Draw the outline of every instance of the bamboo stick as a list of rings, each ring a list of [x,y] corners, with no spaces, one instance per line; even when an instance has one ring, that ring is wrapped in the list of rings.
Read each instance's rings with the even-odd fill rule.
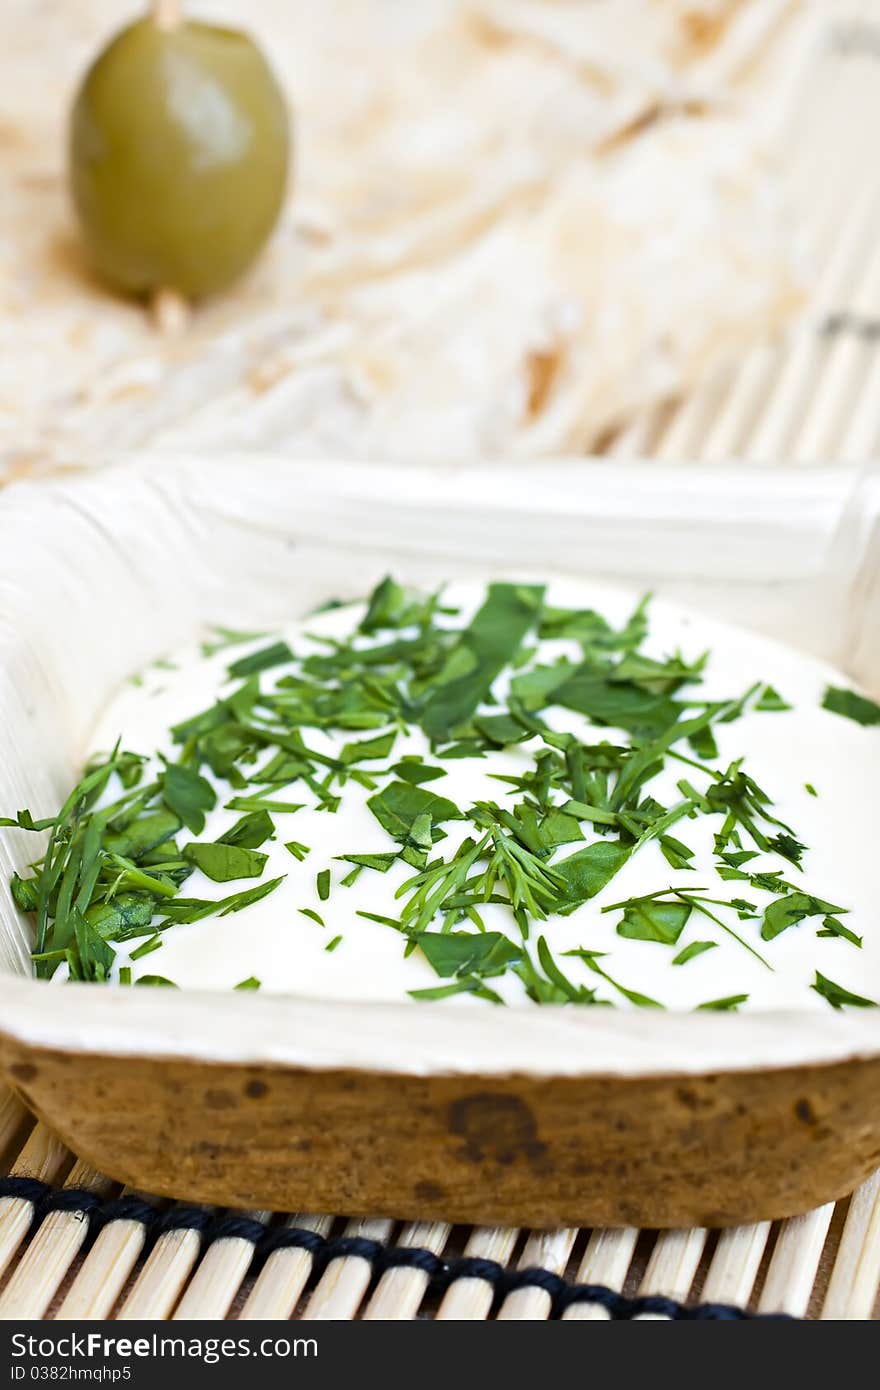
[[[661,1295],[683,1302],[687,1300],[708,1238],[708,1231],[701,1227],[688,1230],[669,1230],[660,1232],[644,1273],[639,1290],[640,1295]],[[642,1320],[665,1320],[662,1314],[647,1313],[638,1315]]]
[[[161,1320],[169,1317],[201,1253],[202,1243],[198,1232],[188,1229],[175,1229],[159,1237],[136,1281],[116,1315],[118,1320]]]
[[[252,1242],[240,1236],[230,1236],[214,1241],[205,1252],[174,1314],[174,1320],[219,1320],[225,1317],[253,1260],[254,1246]],[[272,1213],[260,1210],[240,1213],[249,1219],[260,1222],[266,1222]]]
[[[56,1320],[79,1320],[108,1318],[133,1271],[145,1245],[147,1232],[142,1222],[135,1220],[116,1220],[107,1224],[100,1232],[78,1271],[55,1316]],[[144,1195],[131,1189],[124,1189],[123,1195]]]
[[[640,1232],[637,1228],[622,1228],[613,1230],[596,1229],[592,1232],[577,1273],[577,1283],[602,1285],[618,1291],[623,1290]],[[609,1314],[601,1305],[584,1302],[571,1304],[563,1314],[564,1320],[608,1320]]]
[[[249,1294],[239,1315],[239,1320],[287,1320],[292,1316],[312,1271],[313,1255],[301,1247],[288,1247],[276,1250],[268,1257]],[[324,1237],[328,1235],[333,1223],[333,1217],[305,1214],[296,1214],[287,1218],[286,1225],[310,1230]]]
[[[566,1228],[555,1231],[532,1233],[527,1240],[518,1263],[518,1269],[541,1268],[560,1276],[564,1273],[578,1233],[577,1228]],[[509,1292],[497,1314],[498,1320],[547,1320],[552,1310],[552,1298],[546,1291],[536,1286],[529,1286]]]
[[[88,1235],[89,1219],[81,1212],[52,1211],[47,1215],[17,1266],[0,1298],[0,1320],[43,1318]],[[83,1188],[101,1197],[108,1196],[114,1185],[90,1165],[77,1160],[63,1185],[67,1188]]]
[[[301,1315],[301,1320],[350,1320],[356,1316],[372,1275],[372,1264],[360,1256],[347,1256],[334,1260],[328,1265]],[[385,1219],[360,1219],[347,1222],[344,1235],[386,1242],[392,1234],[393,1222]]]
[[[759,1312],[786,1313],[800,1317],[806,1314],[835,1204],[830,1203],[805,1215],[785,1221],[780,1230],[758,1306]]]
[[[866,1320],[871,1318],[880,1283],[880,1172],[877,1172],[856,1191],[851,1201],[821,1313],[822,1319]]]
[[[20,1153],[11,1168],[9,1175],[34,1178],[50,1183],[57,1181],[73,1158],[66,1147],[39,1122],[31,1132]],[[30,1229],[33,1218],[33,1203],[23,1198],[7,1197],[0,1200],[0,1277],[5,1272]]]
[[[364,1320],[410,1320],[415,1318],[429,1283],[429,1275],[418,1269],[404,1266],[389,1269],[384,1272],[364,1311]],[[398,1239],[398,1244],[407,1247],[423,1247],[439,1255],[445,1246],[452,1229],[449,1224],[438,1223],[411,1223],[404,1227]]]
[[[749,1304],[771,1229],[771,1222],[762,1222],[723,1230],[713,1255],[701,1296],[704,1302],[717,1302],[740,1306]]]
[[[792,447],[792,439],[797,433],[804,411],[816,389],[816,382],[827,354],[827,345],[807,331],[798,335],[793,342],[774,391],[752,434],[748,449],[752,457],[769,460],[795,460],[801,457]],[[822,278],[814,304],[814,322],[818,323],[845,304],[866,252],[873,244],[876,215],[874,190],[869,188],[857,198],[839,234],[835,251]]]
[[[493,1304],[495,1293],[494,1286],[484,1279],[467,1277],[456,1280],[446,1292],[436,1314],[437,1320],[482,1320],[487,1318]],[[470,1257],[493,1260],[503,1265],[507,1264],[512,1255],[520,1233],[516,1228],[475,1228],[467,1241],[464,1254]]]

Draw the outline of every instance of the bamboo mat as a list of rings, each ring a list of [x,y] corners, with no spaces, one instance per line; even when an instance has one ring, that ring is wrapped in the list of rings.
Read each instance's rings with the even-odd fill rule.
[[[606,452],[616,457],[711,463],[733,457],[755,465],[806,466],[819,461],[859,462],[876,454],[880,438],[880,178],[865,182],[866,156],[880,113],[880,24],[857,18],[828,32],[840,61],[828,65],[803,118],[812,127],[790,174],[814,206],[809,229],[817,272],[807,309],[787,342],[758,348],[734,367],[721,370],[682,406],[654,411],[609,441]],[[33,1207],[21,1198],[0,1199],[0,1318],[298,1319],[545,1319],[552,1313],[550,1296],[537,1286],[515,1289],[497,1306],[492,1285],[482,1278],[459,1279],[440,1297],[430,1295],[426,1273],[416,1268],[389,1268],[375,1281],[369,1264],[358,1255],[336,1259],[312,1282],[312,1254],[301,1248],[276,1249],[257,1274],[252,1271],[253,1245],[238,1236],[218,1240],[204,1248],[195,1230],[170,1230],[145,1253],[145,1228],[132,1219],[109,1222],[87,1249],[88,1222],[75,1212],[53,1211],[32,1231]],[[541,1267],[577,1282],[603,1284],[626,1293],[736,1304],[758,1311],[828,1319],[880,1317],[880,1177],[878,1173],[848,1199],[781,1223],[762,1223],[720,1232],[611,1230],[538,1232],[498,1229],[453,1229],[441,1223],[413,1224],[301,1214],[273,1218],[327,1235],[343,1234],[426,1248],[446,1257],[462,1253],[513,1268]],[[68,1152],[9,1095],[0,1093],[0,1174],[20,1174],[113,1197],[119,1189]],[[567,1320],[608,1317],[596,1304],[576,1303],[563,1314]]]

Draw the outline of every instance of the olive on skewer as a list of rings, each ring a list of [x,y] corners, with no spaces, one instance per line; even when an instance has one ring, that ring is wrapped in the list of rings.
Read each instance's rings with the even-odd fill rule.
[[[290,138],[286,101],[266,59],[244,32],[182,18],[175,0],[158,0],[149,14],[116,34],[86,72],[75,99],[70,120],[69,167],[73,201],[91,258],[100,274],[117,290],[144,296],[173,295],[192,301],[226,288],[245,272],[268,239],[282,209],[288,172]]]

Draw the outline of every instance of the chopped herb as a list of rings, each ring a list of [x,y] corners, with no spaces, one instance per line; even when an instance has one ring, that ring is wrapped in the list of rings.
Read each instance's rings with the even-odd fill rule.
[[[287,642],[280,641],[236,661],[228,667],[228,675],[232,678],[241,678],[253,675],[294,660],[294,656]]]
[[[216,883],[238,879],[260,877],[268,859],[267,855],[254,850],[245,849],[233,844],[192,842],[184,846],[182,852],[185,859],[191,862]]]
[[[451,819],[460,818],[461,813],[453,802],[411,784],[396,781],[390,783],[380,792],[368,799],[367,805],[384,829],[395,839],[405,840],[410,833],[413,824],[419,816],[428,814],[434,824]]]
[[[717,943],[713,941],[694,941],[687,946],[675,956],[672,962],[673,966],[680,966],[685,964],[692,959],[710,950],[716,948]]]
[[[301,862],[310,852],[310,848],[303,844],[294,840],[285,843],[285,847],[295,858]]]
[[[880,705],[875,701],[856,692],[836,687],[828,686],[821,704],[823,708],[865,726],[880,724]]]
[[[522,586],[510,584],[491,584],[488,590],[486,600],[469,625],[460,635],[444,666],[435,679],[420,714],[420,723],[432,742],[439,743],[448,738],[455,728],[471,716],[489,692],[492,683],[521,645],[523,640],[539,619],[544,590],[541,586]]]
[[[828,916],[833,918],[847,910],[808,894],[795,891],[777,899],[767,907],[764,913],[761,934],[763,940],[767,941],[772,940],[782,932],[805,919],[816,916]]]
[[[741,1004],[745,1003],[748,999],[748,994],[738,994],[706,1002],[697,1006],[698,1010],[721,1011],[734,1011],[738,1009]]]
[[[765,683],[754,707],[757,711],[768,712],[779,712],[791,710],[792,706],[787,702],[783,698],[773,686]]]
[[[337,935],[324,947],[325,951],[332,954],[343,940],[342,935]]]
[[[393,766],[390,770],[402,781],[417,785],[443,777],[447,775],[446,770],[426,763],[420,758],[407,757]]]
[[[153,952],[161,947],[163,943],[163,937],[158,933],[148,940],[141,946],[130,952],[130,960],[137,960]]]
[[[237,990],[259,990],[261,987],[261,981],[254,976],[250,976],[233,987]]]
[[[268,811],[264,810],[249,812],[236,822],[233,827],[218,838],[217,843],[236,846],[245,849],[256,849],[274,834],[274,824]]]
[[[329,869],[324,869],[317,874],[316,881],[316,886],[319,899],[325,901],[329,898],[330,890],[330,873]]]
[[[692,907],[688,902],[665,902],[654,900],[634,904],[626,908],[622,919],[617,928],[617,934],[621,937],[662,943],[669,946],[676,945],[681,934],[691,915]]]
[[[303,915],[307,917],[322,927],[326,926],[324,920],[316,910],[304,906],[303,908],[296,909]]]
[[[860,1007],[878,1007],[877,1002],[851,992],[816,971],[815,980],[811,988],[829,1002],[833,1008],[839,1009],[845,1006]]]
[[[194,770],[181,764],[166,764],[163,780],[163,799],[166,805],[193,834],[200,834],[205,824],[205,813],[216,805],[216,793],[210,783]]]

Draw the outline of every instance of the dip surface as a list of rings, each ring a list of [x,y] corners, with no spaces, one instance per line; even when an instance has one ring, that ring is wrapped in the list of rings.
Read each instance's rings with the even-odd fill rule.
[[[880,996],[880,948],[872,874],[877,839],[873,808],[880,757],[880,728],[864,726],[821,707],[826,687],[846,684],[839,673],[780,645],[654,600],[646,608],[647,632],[636,653],[662,663],[680,652],[686,671],[707,651],[705,668],[677,688],[669,676],[636,669],[643,694],[660,692],[688,706],[679,718],[692,721],[711,702],[735,701],[755,687],[737,718],[710,724],[718,752],[710,756],[679,737],[662,767],[641,786],[640,796],[672,809],[687,798],[682,781],[701,796],[714,780],[694,764],[724,772],[737,759],[770,800],[767,813],[788,829],[761,821],[764,835],[789,834],[803,849],[799,866],[773,850],[760,851],[740,824],[721,859],[716,841],[726,816],[698,811],[673,822],[667,834],[692,857],[670,863],[657,836],[638,847],[599,891],[569,912],[529,917],[526,941],[508,902],[488,901],[472,915],[439,913],[424,924],[435,959],[382,919],[399,920],[419,865],[397,857],[384,872],[364,866],[348,886],[341,882],[356,866],[338,856],[393,855],[403,849],[367,803],[405,773],[424,766],[443,771],[420,789],[453,804],[465,818],[434,820],[428,863],[451,862],[463,841],[480,841],[487,829],[466,818],[474,803],[490,803],[509,814],[530,797],[501,778],[529,775],[548,745],[540,733],[468,756],[467,736],[432,741],[416,721],[359,729],[299,728],[311,752],[332,761],[355,757],[343,747],[398,729],[389,752],[346,764],[372,785],[337,779],[319,795],[302,780],[234,788],[203,764],[198,770],[218,794],[198,835],[181,829],[177,843],[213,844],[248,812],[226,807],[234,797],[263,797],[268,805],[300,805],[298,810],[269,809],[274,834],[258,846],[267,859],[259,877],[215,882],[196,866],[179,891],[186,899],[219,900],[283,876],[275,891],[241,910],[164,928],[154,950],[131,959],[151,933],[116,943],[112,978],[127,966],[133,979],[159,975],[179,986],[203,989],[251,988],[324,998],[401,1001],[412,991],[450,990],[449,1004],[487,1007],[477,991],[460,983],[474,972],[435,969],[442,933],[500,933],[511,942],[512,962],[476,980],[506,1004],[529,1001],[518,950],[553,992],[537,942],[573,989],[595,991],[593,1002],[625,1007],[827,1008],[833,1000],[812,988],[817,972],[866,1004]],[[303,658],[320,657],[351,636],[366,611],[362,603],[328,610],[273,634],[176,653],[137,675],[109,704],[93,734],[92,752],[106,754],[116,743],[148,758],[144,782],[182,755],[170,731],[256,679],[263,694],[300,675]],[[513,678],[564,659],[583,668],[584,642],[573,636],[540,637],[532,626],[514,660],[490,684],[496,705],[480,699],[475,717],[504,715]],[[543,612],[592,610],[618,634],[631,621],[638,597],[600,584],[559,581],[546,587]],[[550,701],[534,713],[555,735],[573,733],[580,745],[629,749],[650,742],[651,735],[605,723]],[[594,843],[625,844],[621,831],[578,816],[575,808],[571,839],[544,858],[551,869]],[[481,585],[445,588],[435,627],[465,629],[487,596]],[[810,911],[765,940],[766,908],[796,892],[840,912]],[[644,922],[637,908],[602,909],[661,892],[669,911]],[[414,626],[364,634],[355,644],[365,649],[412,637]],[[287,643],[295,658],[246,674],[278,641]],[[602,645],[602,627],[594,659],[614,669],[632,656]],[[270,746],[241,771],[251,779],[278,751]],[[558,786],[548,800],[559,809],[571,800],[571,787]],[[781,893],[754,883],[755,873],[789,885]],[[864,944],[834,933],[836,921]],[[658,931],[673,939],[642,939]],[[321,808],[320,796],[339,798]]]

